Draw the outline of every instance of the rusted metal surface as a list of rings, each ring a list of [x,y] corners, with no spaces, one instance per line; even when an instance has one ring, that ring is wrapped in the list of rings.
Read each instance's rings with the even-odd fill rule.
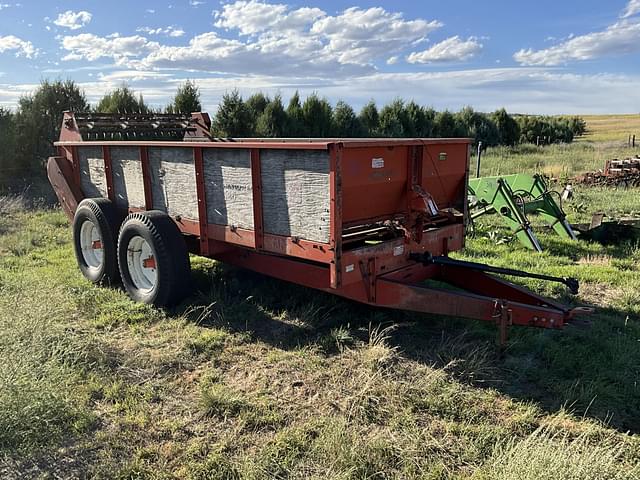
[[[75,177],[73,166],[66,157],[49,157],[47,164],[47,175],[50,182],[66,215],[72,220],[79,203],[84,198],[78,183],[74,181]]]
[[[140,146],[140,157],[141,165],[143,176],[144,192],[145,200],[145,206],[147,210],[151,210],[153,207],[153,195],[152,191],[150,166],[149,162],[148,149],[146,146]]]
[[[608,186],[625,188],[634,187],[640,187],[640,156],[621,160],[607,160],[603,170],[587,172],[573,179],[575,183],[593,186]]]
[[[264,240],[265,236],[263,219],[261,167],[260,150],[254,147],[250,152],[252,190],[254,229],[254,248],[261,251],[264,247]]]
[[[209,255],[209,244],[208,240],[209,236],[208,231],[208,226],[206,190],[204,183],[204,177],[203,154],[201,148],[193,148],[194,158],[194,162],[196,173],[197,201],[198,203],[199,221],[200,250],[204,256]]]
[[[211,138],[209,133],[210,121],[207,114],[198,113],[193,115],[179,114],[112,114],[85,112],[65,112],[59,141],[66,142],[91,141],[99,142],[112,141],[136,141],[151,140],[188,141],[206,140]]]
[[[450,266],[423,265],[412,257],[418,254],[445,255],[464,247],[467,184],[470,139],[218,139],[188,136],[184,126],[180,140],[149,140],[150,120],[139,117],[125,122],[125,126],[107,128],[95,120],[93,128],[102,128],[105,139],[95,140],[89,125],[92,117],[77,118],[72,114],[65,114],[59,147],[62,157],[54,157],[49,161],[50,179],[67,214],[72,216],[78,203],[84,196],[80,186],[77,148],[98,144],[105,153],[105,167],[108,171],[109,148],[113,146],[133,146],[139,148],[146,208],[151,209],[159,200],[152,197],[153,180],[158,174],[149,160],[149,148],[192,149],[198,219],[172,214],[193,253],[207,256],[278,278],[372,305],[436,314],[459,316],[492,322],[500,326],[503,338],[510,324],[560,329],[573,314],[570,309],[487,274]],[[260,152],[271,149],[309,151],[326,151],[329,167],[328,205],[329,235],[327,243],[290,236],[265,233],[263,224],[262,179],[266,166]],[[253,229],[207,222],[208,208],[216,208],[207,197],[207,188],[222,188],[217,185],[205,185],[208,149],[243,149],[250,153],[251,192],[246,193],[253,206]],[[443,290],[421,284],[426,280],[438,280],[465,290]],[[179,126],[172,124],[174,118],[163,123],[167,135],[178,135]],[[194,114],[188,126],[204,127],[208,118]],[[305,191],[287,193],[287,203],[301,200]],[[128,128],[127,137],[118,141],[106,137],[122,135]],[[136,128],[140,138],[131,138]],[[128,212],[141,210],[129,205]]]
[[[113,202],[115,201],[115,197],[113,177],[112,163],[111,158],[110,147],[106,146],[103,146],[103,154],[105,174],[107,186],[108,196],[109,200]]]

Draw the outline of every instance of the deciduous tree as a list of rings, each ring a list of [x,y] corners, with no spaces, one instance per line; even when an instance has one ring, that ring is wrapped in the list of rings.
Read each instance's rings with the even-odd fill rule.
[[[27,95],[20,98],[17,112],[15,117],[16,133],[15,161],[19,169],[24,172],[31,172],[42,175],[44,174],[44,160],[55,153],[54,142],[58,140],[64,111],[88,111],[89,107],[84,92],[71,80],[62,81],[58,80],[51,82],[44,79],[33,94]]]

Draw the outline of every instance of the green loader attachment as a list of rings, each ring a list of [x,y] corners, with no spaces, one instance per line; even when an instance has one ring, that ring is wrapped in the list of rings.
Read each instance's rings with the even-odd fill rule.
[[[539,175],[516,174],[510,175],[469,179],[469,211],[472,219],[488,213],[499,213],[521,243],[531,249],[539,252],[543,250],[532,229],[527,214],[537,214],[542,216],[561,237],[575,240],[576,236],[566,219],[566,215],[553,196],[559,194],[549,189],[543,177]]]

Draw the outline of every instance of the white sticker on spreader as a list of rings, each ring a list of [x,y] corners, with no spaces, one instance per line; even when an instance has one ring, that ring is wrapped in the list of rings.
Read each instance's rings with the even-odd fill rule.
[[[345,271],[346,273],[350,273],[350,272],[354,271],[354,264],[350,264],[345,267]]]
[[[384,168],[384,158],[372,158],[372,168]]]
[[[404,245],[400,245],[393,248],[393,256],[399,256],[403,254],[404,252]]]

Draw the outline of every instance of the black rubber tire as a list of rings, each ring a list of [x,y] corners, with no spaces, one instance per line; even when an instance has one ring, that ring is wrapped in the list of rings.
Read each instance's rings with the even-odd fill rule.
[[[96,284],[105,284],[110,285],[119,282],[119,274],[117,260],[116,236],[120,225],[119,216],[115,207],[110,200],[104,198],[82,199],[76,210],[73,222],[73,239],[75,255],[80,269],[85,278]],[[103,245],[103,258],[102,265],[98,268],[92,268],[85,262],[80,243],[80,234],[82,226],[86,221],[90,221],[99,230]]]
[[[159,211],[148,211],[130,214],[124,221],[121,227],[118,239],[118,262],[121,279],[126,291],[133,300],[159,307],[167,307],[179,303],[191,289],[191,273],[190,262],[187,247],[183,237],[176,224],[166,213]],[[156,282],[152,289],[148,291],[141,290],[135,284],[130,273],[127,261],[128,247],[130,240],[136,236],[140,236],[148,243],[153,253],[156,264]]]

